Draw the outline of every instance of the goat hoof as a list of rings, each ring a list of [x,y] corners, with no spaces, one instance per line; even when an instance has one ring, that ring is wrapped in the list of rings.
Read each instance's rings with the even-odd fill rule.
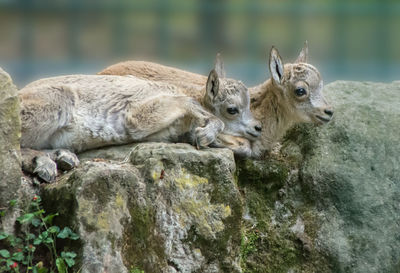
[[[196,144],[198,148],[207,148],[210,144],[216,140],[216,136],[209,128],[205,127],[199,127],[195,129],[196,140]]]
[[[56,160],[57,166],[60,170],[64,171],[68,171],[78,166],[79,164],[79,160],[75,154],[67,150],[57,150],[56,153]]]
[[[57,166],[55,162],[51,160],[48,156],[39,156],[34,159],[35,166],[36,165],[34,170],[33,173],[39,177],[39,178],[48,183],[54,182],[56,180],[57,174]]]

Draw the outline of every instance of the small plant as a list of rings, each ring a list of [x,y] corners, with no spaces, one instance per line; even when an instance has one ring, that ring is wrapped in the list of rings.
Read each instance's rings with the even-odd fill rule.
[[[241,258],[245,260],[248,256],[249,255],[257,251],[256,242],[259,238],[259,234],[258,236],[257,231],[252,231],[242,236],[241,249]]]
[[[24,214],[17,218],[17,222],[20,224],[21,230],[20,235],[16,236],[4,232],[0,232],[0,246],[4,245],[8,247],[0,250],[0,272],[15,272],[50,273],[54,272],[65,273],[75,264],[76,252],[63,251],[59,254],[57,253],[56,242],[57,239],[65,239],[76,240],[80,237],[72,231],[69,227],[65,227],[61,230],[58,226],[52,225],[53,218],[57,216],[58,213],[46,215],[40,204],[41,200],[40,196],[34,196],[28,210]],[[15,207],[16,200],[12,200],[13,202],[9,204]]]
[[[132,266],[131,265],[130,272],[131,273],[145,273],[144,270],[142,270],[136,267]]]
[[[8,203],[8,207],[4,208],[0,208],[0,219],[5,216],[6,211],[14,207],[15,207],[16,203],[17,205],[17,200],[13,199],[15,200],[10,200]]]
[[[251,229],[247,229],[243,232],[242,236],[241,245],[240,258],[241,256],[241,265],[244,273],[245,272],[249,272],[246,265],[247,258],[252,254],[256,252],[257,252],[257,241],[260,237],[258,233],[260,232],[256,229],[254,231],[251,227]]]

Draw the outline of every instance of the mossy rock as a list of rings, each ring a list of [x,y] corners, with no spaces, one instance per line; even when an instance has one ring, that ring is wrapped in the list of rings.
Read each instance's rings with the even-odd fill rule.
[[[21,179],[22,175],[21,168],[19,143],[21,134],[21,126],[19,104],[19,100],[17,94],[17,90],[10,77],[5,71],[0,68],[0,208],[4,208],[8,207],[8,201],[17,198],[19,189],[21,185]]]
[[[82,272],[128,272],[128,268],[135,268],[150,272],[240,272],[239,259],[241,234],[242,200],[234,177],[235,167],[232,151],[224,149],[197,150],[192,145],[180,144],[145,143],[131,146],[117,147],[115,152],[108,148],[109,159],[98,159],[97,155],[81,157],[82,163],[75,171],[69,173],[53,184],[43,187],[44,205],[52,212],[58,211],[60,215],[59,220],[76,229],[82,239]],[[129,160],[121,160],[123,155]]]
[[[298,126],[289,132],[282,144],[281,153],[261,161],[239,160],[235,163],[231,150],[213,149],[198,150],[186,144],[147,143],[106,148],[81,155],[82,164],[76,170],[65,175],[58,182],[43,187],[43,199],[47,211],[60,213],[59,221],[73,227],[82,237],[81,258],[82,272],[128,272],[130,268],[147,272],[302,272],[306,273],[317,272],[398,272],[400,249],[398,234],[400,217],[397,211],[400,189],[399,162],[400,148],[398,138],[400,134],[400,83],[385,84],[371,83],[337,82],[326,86],[325,95],[335,108],[334,121],[324,126],[304,125]]]
[[[297,144],[302,152],[304,158],[299,171],[299,183],[303,198],[311,204],[319,218],[319,227],[317,242],[321,253],[326,253],[334,272],[398,272],[399,257],[400,253],[400,241],[398,236],[400,217],[397,211],[400,189],[400,144],[399,140],[400,130],[400,82],[390,83],[392,84],[349,82],[340,81],[327,85],[324,91],[328,100],[333,104],[335,112],[333,121],[324,127],[304,126],[290,133],[287,141]]]
[[[318,226],[318,217],[311,217],[315,214],[314,207],[301,197],[301,188],[297,187],[298,181],[298,163],[278,155],[272,155],[261,161],[245,160],[237,161],[237,173],[246,208],[244,219],[244,225],[241,249],[241,265],[244,272],[275,272],[331,272],[327,260],[313,245],[318,232],[312,227]],[[294,231],[297,221],[301,221],[302,232]]]
[[[152,144],[139,144],[131,154],[131,162],[139,168],[148,186],[148,191],[153,194],[155,224],[165,246],[169,246],[165,254],[168,267],[158,272],[240,272],[239,264],[240,234],[242,210],[242,201],[234,178],[235,166],[232,152],[225,149],[216,149],[196,150],[193,146],[185,144]],[[144,265],[146,270],[149,266]]]

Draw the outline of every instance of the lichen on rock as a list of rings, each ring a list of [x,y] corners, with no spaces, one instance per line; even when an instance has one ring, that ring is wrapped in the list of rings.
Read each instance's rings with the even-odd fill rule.
[[[237,259],[240,246],[233,244],[241,238],[235,229],[240,228],[241,208],[241,202],[240,195],[235,183],[233,173],[235,169],[232,152],[223,149],[213,150],[197,150],[188,144],[141,144],[136,147],[131,155],[131,162],[137,165],[154,193],[152,204],[155,208],[155,227],[164,244],[164,252],[167,262],[166,272],[212,272],[211,268],[219,272],[225,268],[233,272],[240,271]],[[219,252],[214,251],[219,248]]]
[[[49,200],[58,198],[57,196],[71,196],[68,203],[52,204],[53,209],[62,210],[63,206],[73,207],[69,221],[78,229],[81,238],[85,238],[83,243],[82,272],[125,272],[132,266],[143,269],[147,272],[221,272],[225,271],[240,272],[238,260],[240,233],[242,203],[234,177],[235,166],[232,152],[224,149],[212,150],[197,150],[192,146],[184,144],[145,143],[131,146],[127,149],[116,148],[131,156],[128,162],[119,160],[125,156],[112,151],[116,159],[101,160],[81,158],[83,164],[76,170],[56,183],[43,188],[44,197]]]
[[[12,231],[12,226],[18,214],[18,212],[14,210],[7,210],[10,200],[16,199],[24,194],[25,184],[21,184],[22,173],[21,170],[21,163],[19,143],[21,135],[21,126],[19,108],[19,102],[17,94],[17,90],[10,77],[4,70],[0,68],[0,205],[1,211],[6,212],[4,216],[0,218],[0,230]]]

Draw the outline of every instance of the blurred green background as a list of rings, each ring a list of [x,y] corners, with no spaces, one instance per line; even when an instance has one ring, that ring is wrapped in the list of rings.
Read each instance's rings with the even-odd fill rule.
[[[217,51],[223,54],[227,75],[242,80],[249,86],[259,83],[269,77],[267,66],[267,53],[272,45],[277,46],[285,62],[294,60],[303,45],[304,40],[309,40],[310,62],[319,68],[326,82],[342,79],[384,81],[400,80],[400,1],[378,0],[355,1],[337,0],[294,0],[290,1],[272,0],[57,0],[0,0],[0,66],[10,73],[19,87],[37,78],[63,74],[95,73],[118,61],[130,59],[153,61],[205,74],[211,69]]]

